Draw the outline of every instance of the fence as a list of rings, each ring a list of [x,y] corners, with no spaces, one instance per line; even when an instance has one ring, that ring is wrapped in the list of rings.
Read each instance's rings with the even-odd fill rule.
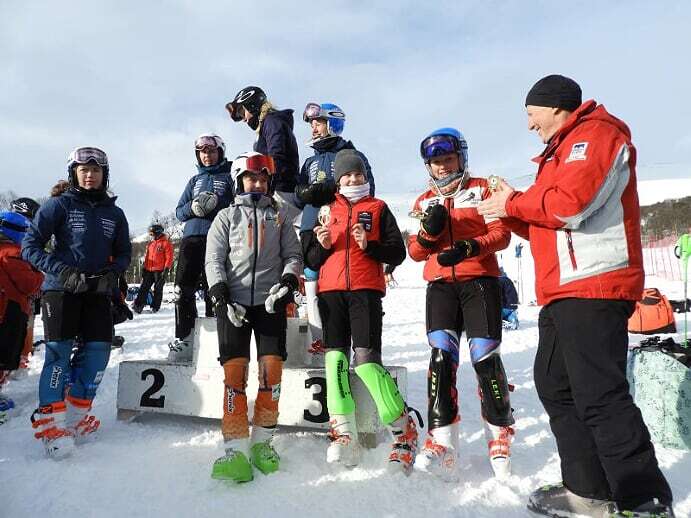
[[[682,276],[680,260],[674,255],[674,249],[680,236],[675,235],[671,235],[657,240],[643,238],[643,262],[646,275],[652,275],[669,280],[681,280]]]

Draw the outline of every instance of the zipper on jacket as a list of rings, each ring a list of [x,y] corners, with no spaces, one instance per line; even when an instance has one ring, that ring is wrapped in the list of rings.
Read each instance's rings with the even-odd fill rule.
[[[451,202],[447,208],[446,203],[447,199],[444,200],[444,205],[447,209],[447,223],[449,234],[450,241],[450,245],[452,248],[454,244],[454,240],[452,227],[451,206]],[[456,281],[455,266],[451,266],[451,275],[454,282]]]
[[[350,292],[350,273],[349,268],[350,246],[351,226],[352,206],[349,201],[345,201],[348,205],[348,214],[346,230],[346,290]]]
[[[254,224],[252,225],[253,239],[253,249],[254,253],[252,270],[251,285],[251,306],[254,306],[255,282],[256,268],[258,252],[258,230],[257,213],[257,209],[256,202],[253,202],[253,208]]]
[[[570,229],[566,229],[565,231],[570,259],[573,270],[578,270],[572,239],[572,234]]]

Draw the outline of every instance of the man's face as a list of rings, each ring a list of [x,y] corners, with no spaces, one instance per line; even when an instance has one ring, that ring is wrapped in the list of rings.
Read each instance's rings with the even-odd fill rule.
[[[455,153],[448,153],[446,154],[437,156],[430,159],[429,165],[430,167],[432,176],[436,179],[440,180],[454,173],[459,172],[461,168],[459,156]]]
[[[322,138],[328,136],[328,124],[326,119],[312,119],[311,123],[312,137],[313,139]]]
[[[200,150],[199,153],[200,160],[203,166],[206,167],[212,166],[217,164],[219,159],[219,152],[218,148],[214,147],[207,146]]]
[[[547,144],[550,140],[563,124],[571,113],[554,107],[547,107],[528,105],[526,108],[528,119],[528,127],[530,131],[536,131],[540,137],[543,143]]]

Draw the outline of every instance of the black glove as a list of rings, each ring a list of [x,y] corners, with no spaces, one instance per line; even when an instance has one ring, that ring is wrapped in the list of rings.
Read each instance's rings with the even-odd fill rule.
[[[421,220],[421,227],[429,236],[437,236],[444,230],[448,217],[448,211],[443,204],[436,204],[427,208]]]
[[[295,192],[296,197],[303,203],[312,205],[317,207],[329,204],[335,200],[336,184],[327,180],[326,182],[320,182],[307,185],[300,185],[296,187]]]
[[[65,267],[59,275],[59,279],[62,284],[65,291],[70,293],[77,294],[88,291],[88,285],[85,274],[81,272],[76,268],[72,267]]]
[[[230,298],[229,290],[227,284],[223,282],[218,282],[209,288],[207,293],[211,300],[213,304],[215,309],[217,309],[221,306],[225,306],[229,302]]]
[[[296,276],[292,274],[284,274],[282,277],[280,282],[271,287],[269,294],[265,302],[265,308],[268,313],[274,313],[284,311],[286,306],[294,300],[294,291],[298,289],[299,284]]]
[[[168,273],[170,272],[170,268],[164,268],[162,271],[162,275],[163,277],[167,277]]]
[[[95,293],[111,295],[114,290],[118,287],[118,273],[113,270],[104,270],[96,277],[96,281],[95,285],[92,289]]]
[[[441,251],[437,256],[437,260],[440,265],[446,267],[455,265],[467,258],[478,255],[479,251],[479,245],[475,240],[471,239],[469,240],[461,240],[454,243],[452,247]]]

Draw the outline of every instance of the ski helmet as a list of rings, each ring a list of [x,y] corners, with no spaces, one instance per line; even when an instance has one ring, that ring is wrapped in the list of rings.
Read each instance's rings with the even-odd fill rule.
[[[164,229],[162,225],[155,223],[157,224],[152,224],[149,228],[149,233],[153,234],[156,238],[164,233]]]
[[[232,119],[237,122],[244,120],[244,115],[243,111],[246,110],[255,117],[258,117],[262,107],[266,101],[267,97],[263,90],[257,86],[247,86],[239,91],[231,102],[227,103],[226,107]]]
[[[84,165],[92,162],[101,167],[103,171],[103,177],[102,190],[108,189],[109,173],[109,165],[106,153],[100,149],[95,147],[77,147],[69,155],[67,164],[68,180],[71,186],[78,187],[78,182],[75,175],[75,169],[77,165]]]
[[[30,220],[23,215],[15,212],[4,211],[6,212],[0,212],[0,233],[16,244],[20,244],[30,224]]]
[[[346,116],[342,109],[337,105],[330,103],[325,103],[319,104],[311,102],[307,104],[303,113],[303,120],[308,123],[315,119],[325,119],[327,122],[327,128],[328,136],[335,137],[341,135],[344,128]]]
[[[40,206],[35,200],[26,197],[22,197],[12,201],[11,203],[12,211],[16,213],[20,214],[32,221]]]
[[[226,149],[225,143],[221,137],[212,133],[205,133],[198,136],[195,140],[195,154],[198,162],[201,166],[201,160],[198,152],[207,147],[212,147],[218,149],[219,153],[219,163],[222,162],[225,157]]]
[[[426,165],[434,157],[450,153],[457,153],[462,163],[462,170],[465,171],[468,167],[468,145],[466,140],[461,132],[454,128],[447,127],[435,130],[426,136],[420,144],[420,153]]]
[[[244,193],[244,188],[241,179],[242,175],[247,172],[264,172],[271,178],[275,172],[275,167],[273,159],[267,155],[252,151],[241,154],[232,162],[231,176],[235,184],[235,193],[240,194]]]

